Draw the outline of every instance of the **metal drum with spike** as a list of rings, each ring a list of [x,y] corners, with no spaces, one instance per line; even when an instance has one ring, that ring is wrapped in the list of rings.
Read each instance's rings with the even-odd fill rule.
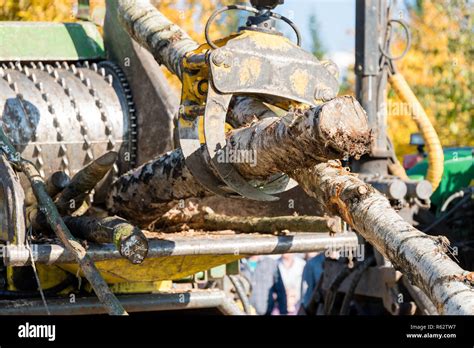
[[[108,151],[119,151],[119,160],[109,178],[130,169],[134,164],[136,148],[136,121],[135,112],[129,89],[125,79],[118,66],[111,62],[104,61],[98,64],[86,62],[79,64],[72,64],[64,62],[48,63],[39,62],[26,64],[14,63],[5,63],[0,66],[0,101],[1,125],[23,157],[32,161],[38,168],[42,176],[47,177],[54,172],[60,170],[72,175],[96,158]]]

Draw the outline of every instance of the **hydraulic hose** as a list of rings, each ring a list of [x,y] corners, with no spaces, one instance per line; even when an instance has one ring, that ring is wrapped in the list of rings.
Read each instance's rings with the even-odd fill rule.
[[[375,257],[371,256],[367,258],[361,263],[359,263],[353,273],[354,273],[353,277],[350,283],[348,291],[347,291],[340,309],[340,315],[348,315],[350,308],[350,303],[353,297],[354,297],[355,291],[364,273],[370,266],[374,262],[374,258]]]
[[[411,115],[424,139],[428,155],[428,169],[426,178],[432,185],[434,192],[437,188],[442,178],[444,167],[444,153],[438,136],[432,124],[423,108],[403,76],[399,73],[389,74],[389,80],[391,85],[401,100],[409,105]]]

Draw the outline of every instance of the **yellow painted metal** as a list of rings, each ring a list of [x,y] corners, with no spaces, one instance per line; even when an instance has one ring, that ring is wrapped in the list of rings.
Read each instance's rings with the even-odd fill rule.
[[[194,105],[199,105],[204,106],[206,101],[209,73],[209,69],[206,62],[197,63],[191,62],[191,58],[205,53],[211,48],[207,43],[201,45],[196,49],[187,54],[182,63],[184,68],[182,84],[181,105],[185,106]],[[205,144],[204,129],[204,118],[202,114],[199,118],[199,128],[198,130],[200,143]],[[216,41],[217,46],[223,46],[230,40],[240,35],[241,34],[234,34]],[[191,122],[180,117],[179,121],[182,126],[187,127],[191,127]],[[230,124],[226,123],[225,128],[226,132],[233,129]]]
[[[194,274],[201,271],[207,270],[216,266],[229,263],[246,256],[244,255],[189,255],[185,256],[170,256],[146,259],[142,264],[135,265],[124,259],[116,259],[96,262],[96,266],[108,284],[113,284],[127,282],[149,282],[167,280],[178,280]],[[79,271],[77,264],[60,264],[61,268],[75,274]]]
[[[142,264],[134,265],[124,259],[109,260],[96,262],[96,267],[107,282],[111,285],[112,291],[120,293],[132,293],[164,290],[166,286],[170,286],[172,280],[178,280],[212,268],[221,265],[230,263],[244,257],[244,255],[189,255],[185,256],[171,256],[146,259]],[[186,106],[205,106],[209,73],[209,67],[204,60],[197,63],[192,58],[206,53],[210,48],[208,44],[203,44],[193,51],[187,54],[183,61],[183,73],[181,105]],[[273,35],[265,35],[252,31],[244,31],[219,40],[215,42],[220,47],[226,44],[229,40],[239,37],[247,36],[252,38],[258,47],[275,49],[285,51],[292,47],[291,42],[286,38]],[[63,280],[64,275],[52,270],[54,266],[43,266],[51,272],[45,280],[48,285],[56,278],[56,284]],[[258,62],[249,61],[248,68],[242,73],[240,78],[252,78],[254,69],[258,68]],[[65,271],[81,275],[77,264],[62,264],[57,266]],[[203,128],[204,118],[201,114],[199,122],[199,138],[201,143],[205,142]],[[289,101],[277,106],[287,109],[296,103]],[[185,126],[190,122],[180,117],[179,122]],[[232,129],[231,125],[225,124],[226,132]]]
[[[62,282],[67,279],[68,273],[54,265],[50,265],[36,264],[36,268],[38,273],[38,278],[39,278],[42,289],[48,289],[60,284]],[[7,289],[11,291],[20,290],[15,287],[13,278],[16,267],[7,266]]]
[[[172,281],[153,281],[151,282],[131,282],[117,283],[110,286],[111,291],[118,294],[139,293],[150,293],[170,290],[172,287]]]

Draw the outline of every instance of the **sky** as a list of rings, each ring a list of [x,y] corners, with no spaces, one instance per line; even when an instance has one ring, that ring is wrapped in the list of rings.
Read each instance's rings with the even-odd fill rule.
[[[311,39],[309,29],[309,18],[314,13],[319,24],[320,35],[319,36],[327,53],[326,57],[332,60],[338,65],[341,72],[341,77],[349,66],[353,65],[355,60],[355,6],[356,0],[285,0],[284,4],[277,7],[274,11],[287,17],[296,23],[303,37],[302,45],[306,50],[311,50]],[[398,1],[394,0],[397,15],[402,16],[406,18],[407,11],[403,1]],[[290,28],[288,31],[284,30],[285,34],[291,31]]]
[[[279,13],[287,17],[296,23],[303,37],[302,45],[306,50],[311,50],[311,41],[309,29],[309,19],[312,14],[315,14],[319,24],[320,34],[320,38],[327,53],[327,57],[335,62],[341,70],[345,70],[348,66],[354,62],[355,32],[355,0],[286,0],[284,4],[276,8],[275,12]]]

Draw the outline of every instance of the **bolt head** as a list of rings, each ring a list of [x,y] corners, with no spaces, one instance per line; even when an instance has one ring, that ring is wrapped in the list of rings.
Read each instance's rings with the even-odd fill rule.
[[[212,56],[212,61],[215,65],[219,66],[223,64],[225,60],[225,59],[224,55],[220,52],[215,52]]]
[[[330,89],[326,89],[322,91],[322,100],[324,101],[328,101],[334,98],[335,97],[333,93]]]
[[[339,76],[339,69],[338,67],[333,61],[329,60],[324,60],[326,61],[322,61],[323,66],[329,71],[329,73],[337,79]]]

